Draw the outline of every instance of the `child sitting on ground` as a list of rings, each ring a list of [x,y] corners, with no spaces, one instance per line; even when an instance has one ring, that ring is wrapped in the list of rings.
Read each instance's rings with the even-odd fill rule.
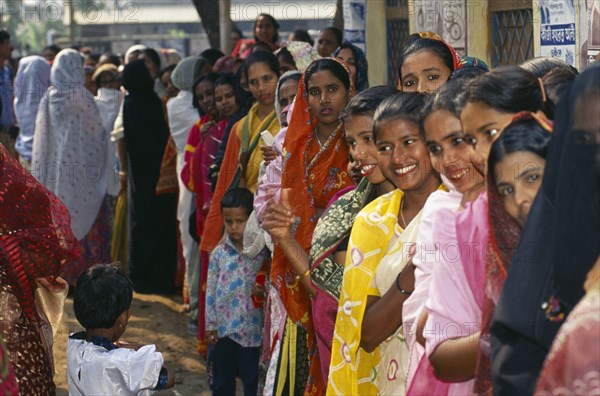
[[[133,291],[132,282],[123,271],[112,265],[100,264],[92,267],[79,277],[74,294],[73,305],[76,318],[86,330],[69,336],[67,347],[67,376],[69,395],[148,395],[154,390],[170,388],[174,383],[173,375],[164,367],[162,354],[156,351],[155,345],[135,347],[131,344],[122,344],[117,342],[125,331],[130,316]]]
[[[236,374],[242,379],[245,396],[257,394],[260,350],[263,316],[262,309],[253,303],[251,296],[259,293],[254,289],[256,276],[266,258],[264,252],[251,259],[241,254],[243,247],[243,237],[246,223],[253,209],[253,195],[248,189],[230,189],[223,197],[221,203],[222,213],[226,235],[222,242],[215,248],[210,257],[208,274],[206,298],[206,330],[208,343],[215,346],[211,350],[209,359],[212,363],[212,390],[214,395],[235,394]]]

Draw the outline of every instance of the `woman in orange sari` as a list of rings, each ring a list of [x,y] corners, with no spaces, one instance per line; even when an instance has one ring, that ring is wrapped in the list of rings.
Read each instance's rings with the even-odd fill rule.
[[[277,384],[277,394],[294,394],[300,392],[312,395],[321,395],[325,392],[310,310],[308,290],[310,290],[310,269],[302,267],[294,258],[308,253],[316,224],[328,203],[337,192],[353,183],[347,173],[348,154],[349,150],[345,142],[339,116],[354,92],[349,71],[345,64],[335,58],[324,58],[312,62],[306,70],[298,88],[294,108],[283,149],[282,200],[277,204],[273,203],[267,210],[263,225],[271,234],[276,243],[270,275],[271,281],[278,290],[288,315],[286,334],[298,334],[297,343],[289,343],[289,350],[283,350],[280,355],[281,362]]]

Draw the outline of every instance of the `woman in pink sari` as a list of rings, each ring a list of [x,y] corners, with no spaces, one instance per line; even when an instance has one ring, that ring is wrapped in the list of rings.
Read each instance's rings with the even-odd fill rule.
[[[434,240],[439,247],[437,258],[439,262],[434,268],[426,308],[417,327],[417,340],[424,335],[427,360],[421,359],[408,394],[472,394],[479,350],[481,322],[484,303],[484,288],[489,227],[488,214],[488,199],[485,181],[487,158],[491,145],[503,129],[521,109],[536,110],[544,106],[537,80],[531,74],[517,68],[508,67],[480,76],[469,85],[459,120],[455,108],[433,111],[423,123],[432,156],[441,155],[448,144],[458,137],[461,145],[467,142],[465,155],[440,157],[441,171],[463,194],[459,209],[441,209],[436,214]],[[444,130],[443,125],[449,126],[453,116],[455,127]],[[444,87],[435,97],[443,95]],[[426,323],[423,331],[421,323]],[[434,375],[439,381],[433,381]]]

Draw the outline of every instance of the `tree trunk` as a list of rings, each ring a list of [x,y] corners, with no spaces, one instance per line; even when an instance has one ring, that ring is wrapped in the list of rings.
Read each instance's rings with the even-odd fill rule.
[[[219,31],[219,2],[214,0],[192,0],[200,18],[204,29],[208,36],[209,43],[212,48],[219,48],[220,44]]]
[[[343,0],[337,0],[336,11],[334,18],[334,21],[333,26],[334,26],[338,28],[343,32],[344,28],[343,11]]]

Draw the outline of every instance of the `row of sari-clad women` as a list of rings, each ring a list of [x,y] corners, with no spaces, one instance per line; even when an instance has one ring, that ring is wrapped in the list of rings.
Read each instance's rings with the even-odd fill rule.
[[[257,226],[247,226],[244,254],[256,255],[265,245],[274,249],[269,274],[262,354],[263,379],[260,391],[266,394],[492,394],[532,393],[536,388],[541,393],[592,386],[598,374],[597,353],[578,354],[583,348],[598,347],[598,322],[588,304],[598,304],[598,270],[590,272],[589,293],[572,319],[587,322],[574,339],[566,325],[549,355],[540,382],[538,376],[559,329],[584,294],[583,282],[599,256],[598,116],[592,108],[597,108],[600,69],[594,65],[578,77],[576,70],[554,59],[539,59],[490,71],[479,59],[458,57],[451,47],[432,34],[414,34],[404,45],[397,90],[386,87],[358,88],[356,74],[336,58],[317,59],[308,64],[298,81],[280,75],[276,58],[267,53],[254,53],[245,62],[247,81],[257,103],[232,128],[211,204],[206,209],[201,240],[202,264],[222,237],[220,198],[228,188],[243,186],[255,193],[255,221],[268,233],[264,238]],[[261,130],[275,136],[274,147],[257,150]],[[274,106],[277,101],[287,115],[287,126],[280,131]]]

